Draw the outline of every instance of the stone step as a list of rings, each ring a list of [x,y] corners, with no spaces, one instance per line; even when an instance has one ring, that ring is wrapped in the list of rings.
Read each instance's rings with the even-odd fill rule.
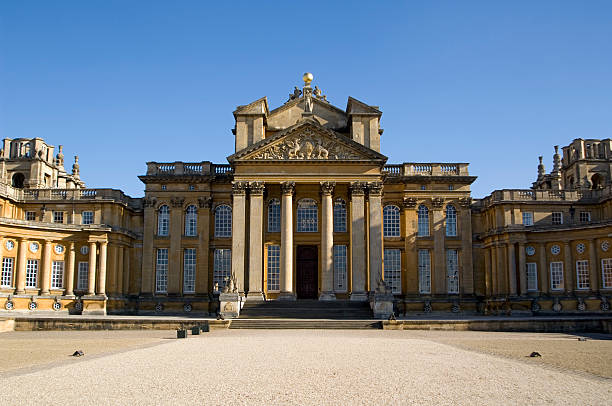
[[[381,322],[376,320],[299,320],[291,319],[287,320],[275,319],[260,319],[256,320],[250,319],[235,319],[230,322],[229,328],[232,329],[378,329],[382,328]]]

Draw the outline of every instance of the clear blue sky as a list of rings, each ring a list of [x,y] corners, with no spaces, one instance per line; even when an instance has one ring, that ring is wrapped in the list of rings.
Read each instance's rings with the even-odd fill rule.
[[[544,155],[547,172],[550,168],[554,144],[566,145],[574,138],[606,138],[612,136],[612,1],[518,1],[302,2],[108,1],[7,1],[0,2],[0,137],[41,137],[53,145],[64,144],[68,168],[74,154],[80,155],[81,173],[88,186],[120,188],[132,196],[143,196],[143,186],[136,176],[146,172],[145,161],[211,161],[223,164],[233,151],[233,109],[266,95],[272,108],[282,104],[305,70],[314,73],[316,83],[334,104],[344,109],[348,95],[382,108],[382,150],[390,162],[471,162],[470,172],[479,177],[473,187],[473,196],[482,198],[496,188],[528,188],[536,175],[537,155]]]

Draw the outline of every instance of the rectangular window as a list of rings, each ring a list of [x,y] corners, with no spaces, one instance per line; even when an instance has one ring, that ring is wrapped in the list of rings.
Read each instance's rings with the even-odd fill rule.
[[[604,258],[606,259],[602,259],[602,275],[603,287],[606,288],[612,288],[612,258]]]
[[[14,258],[4,257],[2,261],[2,272],[0,280],[0,286],[5,287],[12,287],[12,278],[13,270]]]
[[[77,290],[81,290],[82,291],[87,290],[89,281],[89,263],[87,262],[79,262],[78,265],[77,286]]]
[[[228,280],[231,274],[231,249],[215,249],[214,254],[213,284],[218,286],[219,291],[223,289],[227,280]]]
[[[564,286],[563,273],[563,262],[550,262],[550,282],[552,290],[563,290]]]
[[[391,287],[393,294],[401,294],[401,253],[400,249],[384,249],[384,279],[387,285]]]
[[[582,211],[579,214],[579,221],[582,223],[590,223],[591,221],[591,214],[590,212]]]
[[[555,225],[562,225],[563,223],[563,219],[562,212],[553,212],[552,215],[552,224]]]
[[[281,224],[281,207],[280,203],[277,199],[273,199],[268,205],[268,232],[272,233],[273,232],[280,232]]]
[[[522,212],[522,221],[524,226],[533,226],[533,212]]]
[[[183,289],[183,293],[195,293],[196,267],[196,249],[192,248],[184,249],[184,259],[183,274],[184,280]]]
[[[167,292],[168,278],[168,251],[167,247],[162,249],[157,249],[156,262],[156,287],[155,291],[158,293],[163,293]]]
[[[459,293],[459,286],[458,263],[458,251],[454,249],[447,250],[446,259],[447,283],[447,287],[448,293]]]
[[[93,224],[93,219],[94,215],[93,211],[83,211],[82,214],[82,224],[84,225],[88,225]]]
[[[334,224],[333,226],[334,232],[347,232],[347,219],[346,204],[342,199],[338,199],[334,202],[333,211],[333,220]]]
[[[59,289],[63,288],[64,270],[64,261],[53,261],[52,265],[51,286],[52,289]]]
[[[36,219],[36,212],[32,211],[27,211],[25,214],[25,220],[30,221],[35,221]]]
[[[590,289],[589,270],[589,265],[588,260],[580,260],[576,262],[576,283],[577,289]]]
[[[269,245],[267,248],[267,291],[271,292],[280,291],[280,245]]]
[[[431,267],[430,254],[429,250],[422,249],[418,251],[418,259],[419,281],[419,292],[422,294],[431,294]]]
[[[527,291],[529,291],[534,292],[538,290],[538,284],[537,267],[537,263],[528,263],[526,264],[527,270]]]
[[[347,292],[347,245],[334,245],[333,250],[334,281],[334,290],[337,292]]]
[[[54,211],[53,214],[53,222],[56,223],[63,223],[64,221],[64,212],[58,211]]]
[[[31,260],[27,260],[26,267],[26,288],[36,288],[37,286],[37,278],[38,264],[38,260],[34,260],[30,259]]]

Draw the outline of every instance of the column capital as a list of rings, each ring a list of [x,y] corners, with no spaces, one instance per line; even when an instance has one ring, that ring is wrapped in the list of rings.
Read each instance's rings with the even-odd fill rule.
[[[365,192],[366,184],[363,182],[357,181],[355,182],[351,182],[349,186],[349,188],[351,196],[364,196]]]
[[[470,208],[472,203],[472,198],[470,197],[463,197],[458,199],[460,206],[464,208]]]
[[[406,209],[415,209],[417,205],[417,199],[413,197],[408,197],[410,198],[403,198],[403,207]]]
[[[336,184],[335,182],[331,182],[327,181],[325,182],[320,182],[321,189],[321,193],[324,195],[332,195]]]
[[[380,197],[382,196],[383,186],[382,182],[369,182],[367,185],[368,191],[368,195],[371,196],[375,196]]]
[[[153,197],[145,197],[143,200],[143,204],[144,208],[152,208],[156,206],[157,204],[157,198]]]
[[[444,203],[444,199],[442,198],[436,197],[438,198],[432,198],[432,204],[433,208],[437,209],[441,209],[443,207]]]
[[[285,182],[281,183],[281,190],[283,195],[286,195],[293,194],[295,189],[295,182],[291,181],[287,181],[289,182]]]
[[[244,195],[246,194],[246,190],[248,186],[248,182],[238,181],[234,182],[232,182],[232,195]]]
[[[253,196],[263,196],[263,195],[265,188],[265,183],[260,181],[255,181],[253,182],[249,182],[248,186],[249,190],[249,194]]]
[[[200,197],[198,198],[198,202],[199,208],[201,208],[210,209],[212,205],[212,197]]]

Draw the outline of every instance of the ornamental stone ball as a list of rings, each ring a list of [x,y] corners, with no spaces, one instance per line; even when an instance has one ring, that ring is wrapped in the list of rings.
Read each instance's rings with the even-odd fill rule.
[[[306,72],[303,76],[303,81],[304,81],[306,86],[310,85],[314,78],[312,74],[313,73]]]

